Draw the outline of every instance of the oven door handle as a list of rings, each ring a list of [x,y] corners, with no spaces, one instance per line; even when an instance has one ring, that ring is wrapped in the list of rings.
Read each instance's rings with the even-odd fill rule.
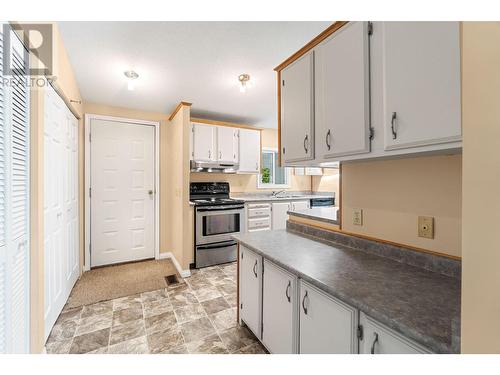
[[[234,241],[233,243],[225,244],[218,244],[210,245],[196,246],[196,248],[200,250],[211,249],[215,249],[229,247],[236,246],[236,244]]]
[[[239,209],[243,209],[245,207],[243,206],[210,206],[212,207],[201,208],[197,208],[197,212],[220,211],[223,211]]]

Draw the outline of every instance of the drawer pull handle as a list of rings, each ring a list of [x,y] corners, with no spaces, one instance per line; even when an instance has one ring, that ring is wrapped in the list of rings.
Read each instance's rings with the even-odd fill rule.
[[[287,286],[285,294],[288,301],[289,302],[291,302],[290,290],[291,286],[291,281],[289,281]]]
[[[375,332],[374,335],[374,339],[371,346],[371,354],[375,354],[375,346],[378,341],[378,333]]]
[[[302,303],[302,307],[305,315],[306,314],[307,316],[308,312],[308,309],[305,304],[305,301],[308,296],[308,292],[306,291],[303,298]]]
[[[331,147],[330,141],[331,135],[331,133],[330,128],[326,134],[326,138],[325,139],[328,151],[330,151]]]
[[[257,272],[257,263],[258,263],[256,259],[253,267],[253,272],[256,278],[258,277]]]
[[[303,146],[306,154],[308,153],[308,145],[307,147],[308,140],[308,136],[306,133],[306,135],[303,142]]]
[[[397,116],[396,112],[392,112],[391,123],[392,138],[395,140],[397,137],[397,132],[395,128],[395,124]]]

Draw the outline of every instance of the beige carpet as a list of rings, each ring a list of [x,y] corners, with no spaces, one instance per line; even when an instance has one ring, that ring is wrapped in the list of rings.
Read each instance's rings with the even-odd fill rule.
[[[180,279],[173,264],[168,258],[164,260],[151,260],[125,264],[105,267],[94,269],[83,273],[82,277],[76,283],[71,293],[67,304],[67,308],[71,308],[135,294],[155,290],[166,287],[165,277],[176,273]]]

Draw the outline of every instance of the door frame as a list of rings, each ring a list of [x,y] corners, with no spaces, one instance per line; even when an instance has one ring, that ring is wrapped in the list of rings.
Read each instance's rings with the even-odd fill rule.
[[[154,142],[155,146],[154,168],[155,184],[155,211],[154,215],[155,221],[154,249],[155,259],[159,259],[160,255],[159,246],[159,223],[160,181],[159,164],[160,160],[159,153],[159,136],[160,122],[156,121],[142,120],[111,116],[92,114],[85,114],[85,121],[84,125],[85,135],[85,161],[84,172],[85,188],[84,193],[85,201],[85,232],[84,271],[89,271],[91,264],[90,242],[91,236],[91,199],[89,194],[90,188],[91,165],[90,161],[91,151],[90,144],[91,122],[94,120],[101,120],[125,123],[136,125],[154,126],[155,133],[155,138]]]

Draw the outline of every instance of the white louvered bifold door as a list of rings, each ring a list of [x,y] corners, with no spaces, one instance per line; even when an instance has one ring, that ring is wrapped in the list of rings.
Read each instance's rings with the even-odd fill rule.
[[[0,85],[0,253],[0,352],[11,353],[24,353],[29,352],[29,226],[29,89],[26,83],[27,75],[27,52],[12,31],[9,35],[2,35],[1,47],[7,48],[6,38],[10,38],[9,52],[12,75],[7,77],[3,76],[3,65],[7,62],[2,60],[2,82],[9,79],[10,85]],[[0,53],[1,60],[4,53]]]

